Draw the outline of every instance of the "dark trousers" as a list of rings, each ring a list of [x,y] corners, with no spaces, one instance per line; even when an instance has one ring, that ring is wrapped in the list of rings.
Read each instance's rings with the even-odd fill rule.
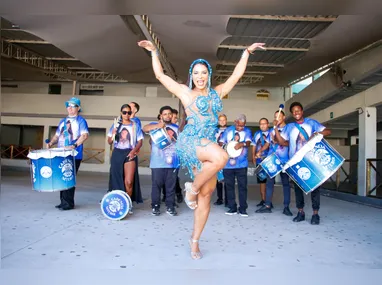
[[[166,190],[166,199],[165,203],[167,208],[172,208],[175,204],[175,196],[176,182],[178,175],[178,169],[170,168],[152,168],[152,190],[151,195],[152,203],[152,207],[156,206],[159,207],[160,205],[160,198],[161,190],[164,186]]]
[[[299,186],[294,183],[293,182],[295,191],[296,207],[299,209],[303,209],[305,204],[304,203],[304,195],[306,195],[300,188]],[[317,188],[317,189],[310,193],[311,197],[312,205],[312,207],[314,211],[318,211],[320,207],[320,188]]]
[[[280,172],[280,176],[282,181],[283,190],[284,202],[284,207],[289,207],[290,201],[290,197],[291,193],[290,189],[289,176],[285,173]],[[275,177],[273,178],[268,178],[266,184],[266,199],[265,203],[267,206],[271,206],[272,201],[272,197],[274,190]]]
[[[64,207],[72,207],[72,209],[75,205],[74,200],[75,191],[75,187],[71,187],[73,188],[69,188],[68,190],[60,191],[60,197],[61,205]],[[80,166],[82,160],[80,159],[75,159],[75,165],[76,175],[77,177],[78,170]]]
[[[180,186],[179,176],[178,178],[177,176],[176,183],[175,193],[178,197],[179,195],[183,197],[182,194],[182,188]],[[163,196],[165,199],[166,195],[166,187],[164,184],[163,189]]]
[[[223,172],[224,176],[227,195],[228,201],[228,207],[232,210],[237,210],[237,207],[235,193],[235,177],[238,183],[239,206],[239,211],[244,211],[248,208],[247,201],[247,168],[239,168],[237,169],[224,169]]]
[[[219,201],[223,201],[223,186],[224,188],[224,200],[226,204],[228,200],[227,197],[227,193],[226,186],[225,184],[221,182],[217,182],[216,189],[217,187],[217,196]]]

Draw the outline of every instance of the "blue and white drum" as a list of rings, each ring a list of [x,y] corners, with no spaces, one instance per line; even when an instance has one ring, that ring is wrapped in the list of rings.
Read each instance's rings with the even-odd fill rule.
[[[101,202],[101,210],[104,216],[111,220],[121,220],[126,217],[132,207],[132,202],[129,196],[125,191],[119,190],[114,190],[105,194]]]
[[[309,145],[310,141],[299,150],[286,164],[283,169],[285,168],[286,172],[293,181],[307,194],[315,190],[335,173],[341,166],[344,162],[345,159],[333,148],[330,145],[325,139]]]
[[[260,164],[261,165],[263,169],[270,178],[273,178],[282,171],[282,165],[280,160],[276,154],[274,153],[265,158]]]
[[[256,167],[255,171],[255,175],[256,174],[260,181],[262,181],[266,179],[267,179],[268,175],[267,174],[263,168],[261,164],[260,164]]]
[[[169,146],[170,146],[172,142],[171,139],[164,128],[160,128],[149,132],[152,142],[153,143],[157,145],[159,149],[164,149]]]
[[[76,151],[72,149],[55,148],[53,149],[43,149],[30,151],[27,157],[31,159],[31,177],[33,190],[41,192],[50,192],[61,191],[69,189],[76,185],[75,160]]]

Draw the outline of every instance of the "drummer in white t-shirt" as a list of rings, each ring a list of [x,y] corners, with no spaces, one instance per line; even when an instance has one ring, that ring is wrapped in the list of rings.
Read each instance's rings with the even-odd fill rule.
[[[288,141],[289,143],[289,158],[291,158],[317,133],[327,136],[331,134],[331,131],[317,121],[312,119],[303,117],[303,106],[298,102],[293,102],[290,107],[290,111],[295,121],[286,125],[282,133],[276,132],[275,133],[277,140],[282,144]],[[294,183],[296,202],[296,206],[298,209],[298,215],[292,220],[295,222],[300,222],[305,220],[304,205],[304,192]],[[317,225],[321,222],[318,213],[320,206],[320,189],[318,188],[311,193],[313,213],[311,220],[311,225]]]

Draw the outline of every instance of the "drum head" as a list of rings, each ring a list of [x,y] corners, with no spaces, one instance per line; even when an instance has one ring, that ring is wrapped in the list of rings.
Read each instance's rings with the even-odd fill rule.
[[[239,142],[234,141],[230,141],[226,146],[226,150],[230,158],[235,158],[239,156],[242,152],[242,148],[236,150],[235,147],[235,145]]]
[[[131,200],[127,193],[121,190],[114,190],[105,194],[101,202],[101,210],[104,216],[111,220],[121,220],[125,218],[132,206]]]

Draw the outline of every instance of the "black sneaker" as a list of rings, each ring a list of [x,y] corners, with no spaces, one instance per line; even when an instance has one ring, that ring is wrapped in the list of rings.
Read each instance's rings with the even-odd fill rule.
[[[320,218],[318,214],[314,214],[311,219],[311,224],[314,225],[319,225],[320,223]]]
[[[244,217],[248,217],[248,214],[246,210],[239,210],[239,212],[240,216]]]
[[[259,209],[254,212],[258,213],[272,213],[272,212],[271,208],[264,205],[265,206],[263,206]]]
[[[223,203],[223,201],[219,199],[213,204],[216,205],[222,205]]]
[[[230,209],[226,212],[224,213],[228,215],[233,215],[237,214],[237,210],[235,209]]]
[[[283,211],[283,214],[287,216],[293,216],[292,212],[290,211],[289,207],[285,207]]]
[[[177,194],[177,203],[180,204],[183,202],[183,195],[181,194]]]
[[[300,222],[305,220],[305,214],[306,213],[302,212],[299,211],[297,215],[293,220],[293,222]]]
[[[63,205],[61,204],[59,204],[54,207],[58,209],[62,208]]]
[[[167,209],[166,213],[172,216],[176,216],[177,214],[176,210],[174,209],[176,208],[167,208]]]
[[[258,204],[255,206],[260,207],[265,205],[265,201],[261,200],[259,204]]]
[[[152,209],[152,215],[157,216],[161,215],[160,214],[160,208],[158,206],[154,206]]]

